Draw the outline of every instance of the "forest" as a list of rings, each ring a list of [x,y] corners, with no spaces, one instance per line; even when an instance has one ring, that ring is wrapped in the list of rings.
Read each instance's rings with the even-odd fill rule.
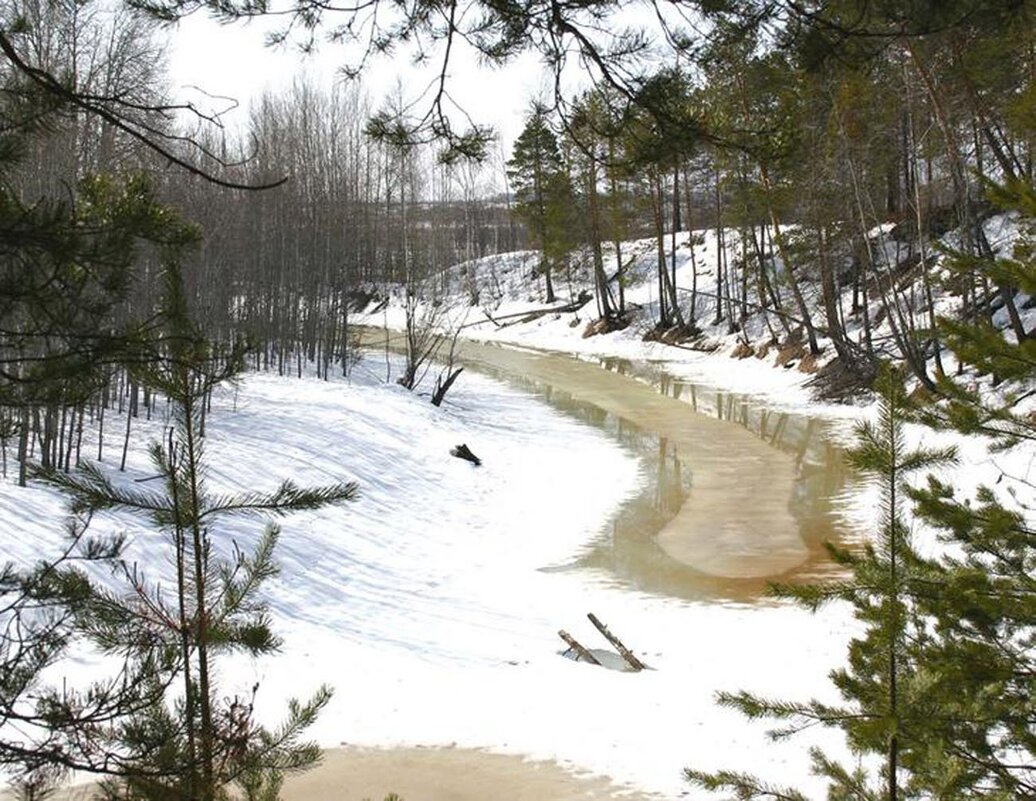
[[[359,491],[352,480],[302,488],[289,476],[272,491],[225,494],[206,488],[205,430],[215,394],[252,371],[328,380],[351,373],[383,309],[400,311],[404,388],[439,371],[432,402],[439,407],[461,372],[453,361],[463,319],[499,324],[500,284],[485,279],[492,257],[522,252],[524,319],[576,310],[588,338],[632,331],[645,341],[705,353],[724,349],[808,372],[816,398],[879,403],[880,419],[860,428],[850,463],[882,484],[880,529],[860,552],[830,546],[847,579],[824,584],[776,584],[772,591],[812,609],[847,602],[867,629],[832,678],[847,705],[789,702],[730,692],[719,699],[749,716],[841,728],[853,753],[873,755],[848,768],[816,750],[812,763],[834,799],[1036,799],[1036,544],[1031,522],[1032,476],[1022,476],[1008,498],[985,486],[967,501],[938,478],[903,486],[903,476],[954,461],[950,450],[910,450],[901,429],[907,421],[986,438],[995,450],[1033,453],[1036,358],[1036,6],[1028,0],[825,0],[692,0],[640,4],[631,25],[617,1],[330,3],[302,0],[275,7],[251,0],[7,0],[0,15],[0,446],[4,484],[56,486],[72,504],[66,549],[30,566],[0,560],[0,759],[22,798],[42,798],[71,770],[99,776],[105,797],[155,799],[277,798],[285,775],[316,762],[320,750],[304,736],[332,695],[328,687],[290,705],[282,725],[259,725],[250,699],[219,692],[217,655],[274,653],[279,646],[262,589],[277,573],[278,526],[271,523],[249,551],[214,545],[216,522],[254,511],[276,516],[351,504]],[[253,99],[241,127],[176,97],[165,58],[171,24],[195,12],[234,26],[256,16],[284,20],[271,44],[357,48],[364,55],[330,86],[306,77]],[[468,46],[488,65],[503,65],[527,52],[541,57],[552,88],[526,107],[517,141],[506,144],[449,100],[450,52]],[[128,511],[169,536],[172,594],[124,559],[121,535],[93,535],[91,518],[113,509]],[[363,85],[366,59],[399,57],[398,49],[427,64],[435,92],[374,98]],[[78,691],[46,685],[44,674],[80,641],[119,662],[115,675]],[[805,798],[796,791],[758,781],[735,764],[732,771],[687,770],[690,783],[739,798]],[[156,484],[133,485],[96,467],[102,460],[124,472],[140,428],[163,413],[173,420],[165,440],[148,445]],[[924,554],[909,543],[914,520],[940,532],[948,554]],[[91,571],[110,565],[122,587],[113,591]],[[105,428],[118,427],[121,451],[105,450]]]

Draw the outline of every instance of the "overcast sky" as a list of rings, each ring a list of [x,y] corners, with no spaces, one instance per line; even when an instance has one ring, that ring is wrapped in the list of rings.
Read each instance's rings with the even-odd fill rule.
[[[323,86],[331,86],[343,61],[343,46],[323,43],[316,54],[306,56],[289,47],[274,48],[264,47],[264,33],[271,25],[261,20],[222,26],[198,14],[181,21],[173,31],[170,63],[174,93],[180,99],[217,109],[227,103],[208,99],[190,87],[198,87],[208,94],[238,99],[241,109],[227,117],[228,126],[242,122],[249,101],[267,89],[275,90],[288,86],[295,77],[304,73]],[[451,60],[449,91],[477,123],[493,126],[501,135],[507,154],[523,123],[523,116],[532,101],[542,93],[541,69],[535,57],[527,55],[505,70],[479,66],[471,54],[457,47]],[[377,109],[380,99],[401,82],[407,96],[418,96],[436,74],[437,63],[415,70],[405,53],[389,57],[379,57],[365,73],[362,83]]]

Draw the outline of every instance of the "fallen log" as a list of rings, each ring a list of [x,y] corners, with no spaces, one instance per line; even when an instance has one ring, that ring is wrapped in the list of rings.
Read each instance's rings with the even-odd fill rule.
[[[576,298],[563,305],[523,311],[495,317],[491,316],[485,308],[480,309],[487,319],[499,328],[506,327],[522,322],[530,322],[548,314],[570,313],[578,311],[592,299],[592,295],[584,291]],[[476,320],[460,325],[461,329],[481,324],[485,321]],[[509,320],[512,322],[499,322],[504,320]]]
[[[461,444],[449,450],[452,456],[466,460],[477,466],[481,466],[481,459],[474,454],[471,451],[466,444]]]
[[[571,650],[575,651],[578,658],[598,666],[601,664],[596,657],[564,630],[559,630],[557,634],[564,640]]]
[[[647,667],[613,634],[609,630],[593,613],[588,613],[588,619],[598,630],[615,648],[630,667],[635,671],[641,671]]]

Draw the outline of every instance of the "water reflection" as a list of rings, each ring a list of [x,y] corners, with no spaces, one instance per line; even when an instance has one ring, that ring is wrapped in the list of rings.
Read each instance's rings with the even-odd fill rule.
[[[610,358],[599,361],[604,369],[648,383],[661,394],[687,403],[695,412],[743,427],[770,445],[792,456],[796,475],[790,507],[810,556],[803,563],[787,573],[759,578],[715,577],[678,563],[655,545],[652,539],[688,496],[692,483],[690,474],[683,470],[678,452],[659,436],[655,450],[647,446],[645,435],[630,436],[626,433],[637,428],[620,419],[614,427],[617,437],[647,462],[654,478],[649,505],[645,493],[625,504],[610,529],[577,564],[606,570],[638,590],[666,594],[688,599],[717,598],[752,602],[760,600],[769,581],[820,581],[841,575],[841,570],[830,561],[825,542],[845,544],[855,538],[837,512],[836,499],[845,492],[851,478],[842,450],[827,437],[825,424],[813,417],[770,410],[749,396],[707,388],[674,378],[654,364]]]
[[[678,450],[675,445],[670,446],[665,437],[659,435],[658,442],[655,493],[655,507],[661,513],[670,516],[679,510],[690,490],[690,471],[686,472],[686,478],[681,466]]]
[[[714,576],[672,558],[656,541],[656,536],[679,511],[693,489],[694,476],[676,445],[667,437],[651,432],[627,419],[530,377],[511,374],[480,362],[480,369],[540,397],[561,411],[604,430],[643,461],[649,479],[642,491],[623,505],[610,526],[570,563],[554,570],[591,569],[606,575],[608,580],[635,590],[693,600],[726,600],[753,603],[763,602],[767,581],[813,581],[838,576],[838,569],[830,562],[824,542],[846,542],[833,500],[844,490],[850,477],[841,450],[824,437],[824,425],[815,418],[768,410],[749,397],[703,388],[674,378],[657,369],[637,371],[630,362],[610,359],[603,367],[650,382],[657,392],[689,404],[693,410],[745,428],[772,446],[790,455],[796,472],[790,507],[809,555],[791,571],[760,577]]]
[[[655,364],[606,358],[599,367],[561,355],[464,343],[460,357],[471,367],[537,395],[562,412],[605,430],[644,462],[648,480],[639,493],[622,506],[611,525],[568,563],[553,570],[591,570],[619,587],[689,599],[763,603],[767,581],[814,581],[838,575],[824,548],[827,540],[844,545],[851,539],[834,506],[850,478],[840,450],[826,437],[824,424],[814,418],[768,409],[750,397],[703,387],[674,378]],[[740,428],[767,444],[762,448],[749,437],[732,435]]]

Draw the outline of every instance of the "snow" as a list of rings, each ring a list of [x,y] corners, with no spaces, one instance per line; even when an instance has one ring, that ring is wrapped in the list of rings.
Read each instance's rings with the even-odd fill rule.
[[[564,415],[538,398],[468,370],[440,409],[386,380],[382,357],[368,356],[346,381],[250,375],[239,390],[220,394],[208,423],[209,478],[215,489],[270,488],[287,476],[304,485],[356,479],[362,497],[345,508],[296,515],[285,521],[278,559],[283,570],[270,589],[275,627],[285,640],[281,654],[258,662],[239,658],[224,662],[220,673],[227,694],[260,681],[258,711],[272,722],[288,696],[306,696],[325,682],[336,694],[313,731],[323,745],[463,745],[550,760],[664,797],[714,797],[688,788],[681,769],[746,768],[769,780],[819,792],[809,772],[807,750],[818,742],[837,755],[843,752],[838,734],[815,729],[781,744],[768,741],[764,728],[714,704],[715,691],[743,689],[778,698],[835,700],[826,674],[844,661],[845,645],[857,626],[843,606],[813,616],[788,604],[693,600],[635,590],[601,571],[573,566],[646,481],[644,461],[603,430]],[[821,418],[832,441],[847,442],[853,419],[874,415],[874,408],[817,403],[810,395],[808,374],[758,358],[729,359],[734,337],[709,329],[720,350],[708,354],[641,340],[654,300],[650,243],[628,243],[625,257],[637,253],[627,300],[645,309],[640,324],[606,336],[581,337],[591,311],[543,316],[533,322],[497,327],[488,321],[463,330],[472,338],[569,353],[590,361],[619,358],[652,364],[678,379],[751,396],[759,406]],[[468,307],[472,279],[481,287],[480,303],[496,318],[543,306],[529,277],[536,254],[520,253],[457,266],[449,306],[456,322],[480,319],[480,309]],[[3,537],[8,557],[26,561],[59,544],[60,497],[39,485],[24,489],[0,482],[0,514],[8,521]],[[959,445],[962,462],[949,476],[964,493],[1007,472],[1005,486],[1032,477],[1033,453],[1024,449],[993,455],[978,441],[911,428],[911,441]],[[637,674],[603,670],[561,658],[560,627],[588,645],[600,642],[584,615],[592,610],[653,669]],[[127,530],[136,559],[150,571],[164,571],[163,545],[131,517],[109,514],[94,522],[102,530]],[[689,247],[696,247],[700,289],[714,292],[715,235],[682,236],[677,284],[688,286]],[[852,486],[838,501],[846,518],[865,528],[873,522],[876,488]],[[162,433],[161,419],[136,435],[123,481],[150,475],[143,442]],[[262,521],[234,519],[219,530],[217,547],[254,540]],[[448,456],[448,449],[462,441],[485,460],[481,468]],[[401,305],[393,303],[371,323],[402,324]],[[112,460],[120,445],[121,426],[111,424],[107,448]],[[71,667],[74,671],[95,669],[82,655]]]
[[[462,337],[566,353],[594,362],[622,359],[648,363],[676,379],[751,396],[753,403],[764,408],[807,414],[826,422],[826,437],[842,446],[851,443],[854,421],[876,417],[876,403],[864,399],[860,405],[824,403],[815,400],[807,373],[775,366],[772,349],[767,359],[729,357],[740,337],[755,345],[769,337],[757,316],[741,335],[728,333],[724,325],[708,325],[713,313],[706,296],[717,291],[714,268],[718,241],[714,231],[678,234],[676,282],[682,293],[691,285],[691,247],[698,267],[699,322],[716,351],[705,352],[644,341],[644,334],[657,317],[657,288],[653,278],[656,259],[653,240],[624,244],[624,261],[634,254],[626,302],[638,310],[631,325],[620,332],[583,337],[583,329],[596,315],[593,302],[577,312],[558,312],[519,322],[521,312],[547,308],[540,291],[543,282],[531,274],[538,259],[528,252],[496,256],[456,267],[453,273],[484,288],[477,308],[458,292],[446,298],[457,322],[463,321]],[[752,608],[740,619],[728,606],[693,605],[679,612],[708,643],[723,642],[723,652],[714,672],[687,653],[686,670],[694,683],[708,688],[744,688],[779,697],[799,699],[826,691],[826,670],[844,660],[844,646],[852,626],[843,609],[826,609],[820,618],[798,618],[795,609]],[[809,788],[801,756],[810,745],[800,735],[787,750],[769,743],[762,747],[753,739],[764,726],[746,727],[735,717],[695,698],[684,713],[668,716],[683,695],[674,688],[674,703],[648,718],[661,731],[668,720],[680,740],[691,740],[694,746],[684,750],[683,762],[700,768],[745,766],[744,754],[752,753],[753,766],[764,777]],[[1027,498],[1035,476],[1036,452],[1026,444],[995,454],[985,440],[916,426],[905,427],[909,446],[956,447],[958,462],[935,472],[964,498],[974,497],[978,486],[994,486],[1003,497],[1014,491]],[[845,519],[854,522],[858,530],[874,530],[880,489],[867,482],[851,486],[837,499]],[[996,252],[1008,254],[1018,232],[1009,215],[999,215],[987,223],[988,236]],[[794,657],[770,674],[761,669],[769,654],[785,654],[807,638],[819,651],[807,666]],[[678,788],[660,786],[657,762],[650,772],[629,772],[614,763],[606,771],[671,794]],[[923,553],[946,552],[947,545],[908,517],[916,543]],[[588,273],[577,266],[563,300],[592,285]],[[935,298],[937,314],[949,314],[960,300],[944,294]],[[392,303],[382,319],[389,325],[402,326],[397,303]],[[1028,329],[1036,319],[1036,310],[1024,308],[1026,296],[1016,298]],[[680,758],[661,743],[652,747],[661,762]],[[725,658],[729,649],[742,647],[746,639],[760,646],[742,651],[732,663]],[[875,342],[890,340],[887,323],[875,324]],[[896,257],[889,249],[900,246],[885,237],[882,245],[887,259]],[[969,379],[986,393],[997,391],[979,378]],[[952,354],[943,354],[948,370],[956,366]],[[850,335],[859,335],[860,321],[849,324]],[[589,747],[584,764],[598,766]],[[736,237],[728,235],[727,248],[739,248]],[[820,338],[828,357],[833,353],[830,343]],[[762,642],[766,634],[778,635],[766,646]],[[1006,327],[1005,312],[995,322]],[[555,274],[555,287],[566,283]],[[815,311],[816,298],[808,298]]]
[[[548,306],[542,302],[542,280],[531,273],[538,262],[535,251],[500,254],[460,265],[449,272],[447,306],[452,309],[452,321],[463,324],[462,337],[567,353],[592,361],[619,359],[650,362],[673,378],[744,395],[768,409],[806,414],[825,421],[827,438],[842,445],[851,444],[854,421],[876,416],[874,399],[863,397],[854,404],[818,401],[811,384],[814,374],[801,371],[795,361],[786,368],[775,365],[775,347],[763,357],[732,358],[732,350],[742,339],[756,346],[769,339],[770,331],[756,314],[747,321],[743,332],[728,332],[726,321],[714,323],[717,257],[720,241],[714,229],[679,232],[676,237],[676,284],[685,314],[692,282],[699,290],[697,322],[714,351],[709,352],[645,341],[644,335],[658,317],[655,239],[622,243],[622,259],[627,265],[626,304],[634,310],[633,322],[623,330],[604,335],[582,336],[587,323],[596,316],[593,300],[577,313],[546,314],[531,322],[516,323],[505,316]],[[963,452],[960,464],[953,474],[953,484],[967,497],[981,484],[992,485],[1005,476],[1007,486],[1026,492],[1026,482],[1035,479],[1033,448],[1021,446],[993,458],[983,440],[908,426],[908,442],[931,444],[934,437],[944,445],[954,445]],[[1017,214],[995,214],[984,223],[986,237],[997,256],[1009,257],[1020,236]],[[555,275],[555,285],[570,285],[571,297],[581,288],[593,288],[586,255],[575,258],[569,282]],[[1023,292],[1014,298],[1027,331],[1036,326],[1036,307]],[[861,335],[862,323],[849,315],[851,290],[844,287],[840,303],[849,336]],[[481,293],[479,306],[469,306],[470,298],[456,291],[461,275],[466,282],[493,289]],[[960,298],[947,293],[934,296],[935,314],[948,316],[960,305]],[[722,238],[730,261],[741,255],[743,247],[736,232],[728,230]],[[872,233],[884,250],[906,247],[889,239],[890,226],[882,226]],[[888,323],[874,321],[873,337],[879,351],[890,338]],[[970,376],[965,379],[989,395],[1003,395],[987,378]],[[829,340],[821,336],[818,367],[835,354]],[[396,302],[383,315],[388,324],[397,328],[403,323]],[[954,247],[954,232],[945,235],[940,249],[929,249],[938,256]],[[808,284],[803,286],[815,320],[823,319]],[[606,272],[611,275],[617,268],[614,251],[605,247]],[[943,352],[945,370],[952,371],[957,364],[952,353]],[[1008,324],[1006,310],[999,310],[993,322],[1005,329]],[[845,499],[860,512],[868,507],[858,496]],[[1036,396],[1018,411],[1036,413]],[[789,290],[783,287],[785,305],[793,312]],[[667,265],[672,256],[668,234],[665,239]],[[769,321],[778,334],[784,334],[772,314]],[[1013,331],[1004,330],[1004,337],[1014,342]],[[754,288],[749,288],[749,301],[754,300]],[[783,270],[778,257],[774,269]],[[504,325],[494,325],[488,315]]]
[[[803,697],[823,689],[825,672],[838,663],[851,625],[843,615],[815,617],[788,606],[693,602],[630,590],[597,570],[563,569],[603,531],[619,505],[636,493],[644,477],[641,462],[605,434],[499,382],[467,372],[442,410],[384,380],[384,366],[373,357],[356,368],[350,381],[249,375],[240,388],[219,394],[207,424],[208,481],[214,491],[273,488],[285,476],[307,485],[354,479],[361,484],[361,499],[344,507],[296,515],[285,521],[278,556],[282,572],[268,590],[276,629],[285,641],[280,655],[258,661],[236,658],[220,663],[225,695],[260,682],[257,710],[273,723],[288,696],[304,697],[326,681],[336,692],[313,731],[322,744],[473,746],[545,759],[670,797],[684,793],[682,767],[725,767],[738,753],[757,752],[760,773],[798,777],[806,775],[805,743],[763,749],[764,731],[713,705],[714,690],[744,688]],[[25,562],[59,546],[62,499],[38,484],[21,490],[10,480],[0,484],[7,556]],[[639,675],[603,670],[560,658],[559,627],[591,645],[600,639],[584,616],[593,610],[653,668]],[[166,572],[165,543],[138,520],[123,514],[105,514],[94,521],[95,531],[127,531],[131,556],[153,577]],[[146,438],[160,436],[164,422],[139,422],[122,482],[152,475],[143,446]],[[220,525],[214,544],[222,551],[254,541],[262,521],[235,519]],[[447,454],[461,441],[486,460],[479,469]],[[78,677],[98,668],[92,659],[80,655],[67,668]],[[107,459],[119,453],[121,426],[108,425]]]
[[[575,354],[590,359],[609,357],[663,362],[666,371],[675,377],[730,391],[755,395],[775,409],[816,411],[817,406],[807,385],[811,376],[796,370],[760,370],[760,361],[718,358],[713,354],[643,341],[644,332],[656,315],[657,287],[651,277],[655,268],[654,240],[643,240],[624,244],[623,260],[634,259],[629,271],[631,285],[626,291],[627,304],[641,308],[638,319],[627,329],[607,335],[583,338],[584,326],[595,316],[593,301],[578,312],[543,316],[531,323],[514,323],[503,318],[531,309],[547,308],[547,304],[537,300],[543,281],[530,276],[538,260],[535,253],[523,251],[489,257],[457,266],[451,271],[450,296],[447,303],[453,310],[451,321],[465,326],[462,333],[465,337]],[[689,297],[682,290],[691,286],[691,242],[698,267],[699,323],[712,317],[715,303],[706,296],[715,293],[715,253],[718,239],[712,230],[677,234],[677,286],[681,288],[681,302],[686,305]],[[405,325],[401,304],[395,301],[374,322],[398,329]],[[473,282],[483,288],[476,308],[467,308],[471,296],[462,289]],[[586,286],[586,272],[576,268],[574,282],[579,287]],[[840,406],[831,405],[826,411],[833,416],[847,416]],[[486,312],[505,325],[496,328],[487,318]],[[723,341],[717,332],[709,330],[710,340]],[[555,276],[556,286],[567,286],[563,279]],[[728,236],[728,247],[733,247],[734,236]],[[724,345],[733,345],[733,336]]]

